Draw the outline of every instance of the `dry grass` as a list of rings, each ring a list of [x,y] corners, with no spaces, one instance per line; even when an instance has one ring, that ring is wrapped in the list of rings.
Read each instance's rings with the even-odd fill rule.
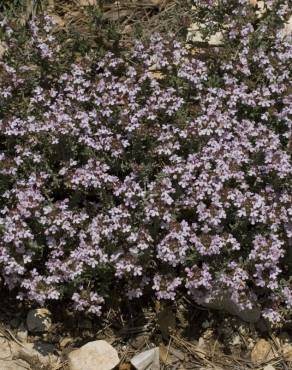
[[[118,1],[104,0],[3,0],[2,11],[21,24],[25,24],[31,17],[41,13],[46,12],[54,16],[61,27],[66,30],[73,28],[86,37],[92,37],[92,31],[94,26],[98,29],[103,29],[114,30],[118,35],[123,45],[129,45],[134,38],[147,38],[154,32],[171,32],[178,36],[185,36],[187,28],[191,22],[191,9],[189,1],[173,0],[122,0]]]

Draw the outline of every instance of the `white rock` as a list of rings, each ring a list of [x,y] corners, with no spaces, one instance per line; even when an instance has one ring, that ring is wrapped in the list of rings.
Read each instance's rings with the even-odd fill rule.
[[[203,39],[203,35],[200,29],[204,29],[205,27],[204,25],[196,23],[192,23],[188,30],[187,38],[187,42],[208,42],[208,44],[214,46],[218,46],[223,44],[223,32],[219,31],[209,37],[208,41]]]
[[[292,362],[292,345],[288,343],[287,343],[283,345],[282,349],[283,355],[286,361],[291,362]]]
[[[258,10],[256,12],[257,17],[260,18],[264,15],[266,11],[265,6],[265,5],[264,1],[259,1],[257,2]]]
[[[19,370],[30,369],[29,364],[33,363],[41,368],[43,365],[47,368],[53,368],[53,365],[58,363],[58,357],[54,355],[55,350],[54,346],[48,343],[39,342],[33,343],[24,343],[20,345],[14,341],[9,341],[5,339],[0,337],[0,370]]]
[[[97,0],[79,0],[79,5],[82,6],[96,6],[97,4]]]
[[[269,365],[266,366],[262,369],[265,370],[276,370],[275,367],[269,364]]]
[[[119,359],[117,351],[108,343],[102,340],[98,340],[96,341],[90,342],[78,349],[73,351],[68,354],[68,360],[69,370],[112,370],[116,366],[117,366],[120,360]]]
[[[48,366],[58,362],[58,357],[54,353],[56,348],[51,344],[39,341],[35,343],[25,343],[21,346],[19,345],[13,344],[14,357],[18,358],[19,357],[30,363],[33,362],[37,362],[42,365]]]
[[[8,358],[11,354],[11,350],[9,346],[9,342],[4,338],[0,337],[0,358]]]
[[[202,34],[199,29],[199,25],[196,23],[192,23],[194,24],[191,24],[188,30],[187,38],[187,42],[191,41],[194,42],[203,42]]]
[[[288,21],[285,25],[284,29],[281,31],[281,35],[282,37],[286,37],[292,34],[292,16],[291,16]]]
[[[0,366],[1,370],[26,370],[30,369],[29,364],[22,360],[8,360],[4,359],[6,360],[0,360]]]
[[[216,34],[211,35],[210,40],[209,38],[208,44],[214,46],[218,46],[223,44],[223,33],[219,31],[215,33]]]
[[[138,370],[148,370],[149,368],[152,370],[158,370],[160,369],[159,356],[159,347],[155,347],[155,348],[145,351],[135,356],[131,359],[131,364]]]
[[[41,308],[37,309],[33,309],[29,311],[26,322],[28,330],[33,333],[40,333],[45,332],[49,330],[52,324],[50,311],[44,308]]]
[[[252,6],[257,8],[256,13],[257,17],[260,18],[263,16],[266,11],[265,6],[265,2],[261,0],[250,0],[250,3]]]
[[[15,352],[15,347],[14,343],[11,343],[5,339],[0,337],[0,369],[3,370],[27,370],[29,367],[27,363],[25,361],[21,360],[14,360]]]

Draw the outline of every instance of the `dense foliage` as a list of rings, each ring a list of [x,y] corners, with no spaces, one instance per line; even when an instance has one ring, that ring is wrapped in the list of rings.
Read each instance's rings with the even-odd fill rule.
[[[90,51],[73,62],[68,55],[67,45],[56,32],[53,20],[49,16],[33,21],[24,33],[13,30],[4,19],[1,23],[3,40],[9,47],[0,62],[0,272],[5,285],[16,290],[18,298],[41,303],[69,298],[76,309],[99,315],[110,297],[123,289],[129,299],[155,295],[158,299],[175,300],[177,295],[186,292],[200,305],[226,293],[241,308],[261,306],[263,316],[274,322],[285,320],[292,306],[291,271],[291,172],[291,85],[291,37],[284,35],[282,30],[289,14],[289,1],[267,0],[264,15],[260,18],[248,1],[207,1],[197,2],[197,16],[208,25],[206,35],[224,29],[224,47],[186,47],[170,36],[154,35],[147,45],[138,41],[132,50],[106,54],[102,57]]]

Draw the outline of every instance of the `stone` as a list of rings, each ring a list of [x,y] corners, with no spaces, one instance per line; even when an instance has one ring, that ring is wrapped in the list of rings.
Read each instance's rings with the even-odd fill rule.
[[[117,351],[113,348],[110,344],[103,340],[96,340],[98,341],[89,342],[80,348],[69,353],[68,356],[68,360],[69,370],[111,370],[116,367],[119,363],[119,359]]]
[[[256,14],[259,19],[260,18],[264,15],[266,11],[265,6],[265,5],[264,1],[258,1],[257,4],[258,11],[257,9]]]
[[[9,345],[10,344],[8,340],[7,341],[4,337],[0,337],[0,358],[2,359],[9,358],[11,355],[11,349]]]
[[[7,370],[27,370],[29,367],[28,363],[22,360],[16,359],[14,359],[15,355],[15,350],[16,346],[15,344],[10,342],[4,338],[0,337],[0,369]]]
[[[176,320],[175,316],[171,307],[167,306],[165,306],[157,315],[157,322],[162,335],[166,340],[172,330],[175,330],[176,326]]]
[[[250,309],[240,309],[231,299],[228,295],[222,295],[209,302],[207,302],[201,303],[201,305],[207,308],[226,311],[232,315],[239,317],[242,320],[249,323],[255,323],[260,319],[261,313],[261,312],[258,306],[254,303],[252,308]]]
[[[209,37],[208,41],[204,39],[201,30],[205,28],[206,27],[202,24],[195,23],[191,24],[188,30],[187,38],[187,42],[197,42],[201,43],[204,42],[208,42],[209,45],[214,46],[219,46],[223,44],[223,32],[219,31]]]
[[[292,16],[291,16],[288,21],[285,25],[283,30],[281,31],[281,35],[282,37],[286,37],[292,34]]]
[[[145,345],[148,339],[148,335],[141,334],[134,337],[130,340],[130,344],[133,348],[137,350],[141,350]]]
[[[135,356],[131,359],[131,363],[134,367],[137,370],[149,370],[147,369],[155,370],[159,370],[160,368],[160,364],[159,357],[160,353],[159,351],[159,347],[155,347],[155,348],[145,351]]]
[[[266,366],[262,369],[265,370],[276,370],[275,367],[269,364],[269,365]]]
[[[264,339],[260,339],[255,345],[252,350],[251,355],[251,359],[254,364],[259,364],[272,360],[276,355],[270,343]]]
[[[286,361],[291,362],[292,362],[292,345],[290,344],[285,344],[282,348],[283,353],[283,357],[284,357]]]
[[[82,6],[96,6],[97,4],[97,0],[79,0],[79,5]]]
[[[40,355],[44,357],[49,356],[54,356],[54,354],[56,351],[56,349],[54,345],[50,343],[41,341],[36,341],[38,342],[33,343],[32,349],[38,352],[38,355]]]
[[[268,334],[271,328],[271,326],[270,322],[266,319],[262,317],[255,323],[255,327],[257,331],[263,334]]]
[[[208,44],[212,46],[219,46],[223,44],[223,33],[220,31],[216,32],[215,34],[211,35],[211,36],[208,41]]]
[[[4,360],[0,360],[0,368],[3,370],[26,370],[30,369],[29,364],[22,360]]]
[[[17,345],[14,346],[14,356],[23,359],[27,362],[30,363],[38,362],[39,364],[47,366],[54,363],[58,363],[58,357],[55,355],[56,351],[54,345],[40,341],[33,343],[25,343],[21,346]]]
[[[33,333],[43,333],[49,330],[52,324],[50,311],[44,308],[41,308],[37,309],[33,309],[28,312],[27,318],[26,322],[28,330]]]
[[[250,3],[253,7],[257,9],[256,12],[257,17],[260,18],[263,16],[266,11],[265,6],[265,2],[261,0],[250,0]]]

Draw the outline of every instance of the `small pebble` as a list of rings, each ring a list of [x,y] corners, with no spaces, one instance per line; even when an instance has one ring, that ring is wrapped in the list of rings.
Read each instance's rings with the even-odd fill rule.
[[[50,311],[44,308],[40,308],[38,309],[33,309],[28,312],[26,323],[28,330],[33,333],[43,333],[49,330],[52,324]]]

